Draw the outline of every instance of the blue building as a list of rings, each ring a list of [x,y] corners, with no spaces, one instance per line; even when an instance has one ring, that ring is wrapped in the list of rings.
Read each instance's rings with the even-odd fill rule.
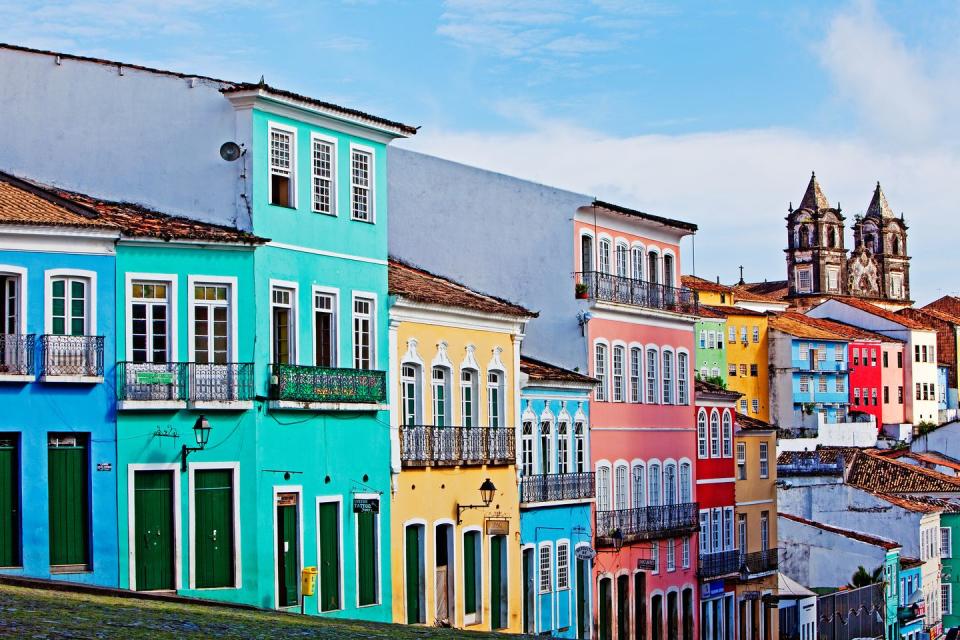
[[[116,587],[118,579],[115,396],[111,381],[115,366],[115,227],[91,216],[87,210],[60,205],[29,184],[0,172],[0,287],[3,293],[3,330],[0,334],[0,401],[4,409],[0,418],[0,572]]]
[[[523,567],[523,629],[525,633],[571,638],[591,638],[592,606],[591,575],[594,552],[591,546],[591,511],[595,490],[589,446],[589,398],[596,381],[592,378],[530,358],[521,357],[521,438],[519,449],[521,546]]]
[[[922,562],[916,559],[900,557],[900,563],[897,618],[899,625],[899,637],[905,640],[920,640],[924,628],[925,612],[925,602],[922,588],[921,577]]]

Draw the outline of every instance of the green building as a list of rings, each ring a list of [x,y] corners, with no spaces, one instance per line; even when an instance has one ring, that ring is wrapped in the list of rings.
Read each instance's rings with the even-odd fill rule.
[[[960,513],[944,511],[940,514],[941,536],[941,606],[943,614],[943,627],[944,631],[954,628],[960,628],[960,559],[954,557],[952,551],[955,546],[960,550]]]
[[[695,327],[695,373],[702,380],[712,382],[726,388],[727,371],[726,336],[726,315],[715,311],[708,306],[701,305],[699,317]]]

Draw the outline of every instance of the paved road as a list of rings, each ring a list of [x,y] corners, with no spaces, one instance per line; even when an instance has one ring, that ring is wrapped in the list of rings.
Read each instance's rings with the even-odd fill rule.
[[[453,630],[341,621],[261,611],[252,611],[41,590],[0,584],[0,636],[30,639],[93,638],[135,640],[143,639],[156,640],[187,638],[215,638],[219,640],[238,638],[339,640],[347,638],[405,640],[437,639],[442,640],[480,640],[509,637],[504,635],[461,632]]]

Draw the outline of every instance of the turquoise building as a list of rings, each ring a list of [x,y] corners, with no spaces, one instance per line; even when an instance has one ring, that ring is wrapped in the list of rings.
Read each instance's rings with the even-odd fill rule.
[[[905,558],[900,558],[900,565],[898,591],[898,605],[896,618],[899,632],[899,638],[906,640],[920,640],[924,631],[925,609],[922,585],[922,563],[919,559]]]
[[[960,628],[960,558],[955,557],[952,550],[956,547],[960,554],[960,513],[945,511],[940,514],[941,538],[941,586],[942,590],[941,607],[943,614],[943,628],[945,632],[951,629]]]
[[[592,638],[592,611],[591,572],[595,553],[591,545],[591,509],[595,496],[595,483],[590,454],[589,396],[597,382],[592,378],[526,357],[521,357],[521,434],[518,449],[518,468],[520,476],[520,537],[523,583],[523,629],[526,634],[570,638]]]

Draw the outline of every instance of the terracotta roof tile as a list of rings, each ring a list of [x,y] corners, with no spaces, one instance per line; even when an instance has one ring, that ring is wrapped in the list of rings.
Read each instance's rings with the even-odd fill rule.
[[[927,310],[934,309],[941,312],[957,316],[960,316],[960,297],[946,295],[926,305],[923,309]]]
[[[598,382],[595,378],[532,358],[530,357],[521,355],[520,366],[522,372],[528,375],[530,380],[554,381],[583,383],[586,385],[594,385]]]
[[[934,325],[927,319],[932,319],[951,324],[960,325],[960,316],[954,314],[937,308],[923,307],[925,308],[908,308],[902,309],[897,312],[898,315],[905,316],[932,327]]]
[[[781,301],[789,295],[789,283],[785,280],[779,281],[768,281],[751,283],[747,283],[737,288],[743,289],[752,293],[776,300]]]
[[[899,543],[886,539],[860,532],[841,528],[819,522],[814,521],[791,514],[778,512],[778,516],[790,520],[825,531],[889,550],[902,547]]]
[[[775,296],[768,295],[756,292],[746,287],[740,286],[733,287],[735,300],[771,303],[784,303],[784,300]]]
[[[856,326],[828,319],[815,318],[810,316],[804,315],[805,321],[811,325],[837,334],[851,340],[866,341],[890,342],[901,343],[904,341],[895,338],[891,338]]]
[[[687,288],[696,291],[719,293],[732,293],[733,289],[732,287],[701,278],[693,275],[681,275],[681,281],[682,285]]]
[[[812,321],[813,319],[801,314],[793,312],[786,312],[770,317],[769,327],[799,338],[822,340],[847,341],[845,337],[834,331],[820,326]]]
[[[744,394],[736,391],[726,389],[718,385],[697,378],[694,383],[695,391],[695,399],[702,395],[710,395],[723,396],[731,400],[736,400]]]
[[[820,462],[829,465],[835,465],[839,459],[845,464],[849,463],[861,450],[853,447],[818,447],[817,449],[809,451],[784,451],[779,454],[777,460],[777,465],[797,464],[807,461]]]
[[[727,307],[701,304],[698,309],[706,309],[708,313],[713,314],[713,317],[746,316],[753,317],[764,317],[768,315],[763,312],[747,309],[740,307]]]
[[[885,457],[876,453],[861,452],[850,462],[846,477],[846,483],[871,492],[887,494],[925,493],[960,493],[960,478],[954,478],[938,472]]]
[[[394,257],[389,260],[388,287],[390,295],[398,295],[413,301],[428,304],[459,307],[487,313],[517,317],[537,317],[538,313],[502,299],[478,292],[454,281],[402,262]]]
[[[910,496],[889,494],[871,491],[870,493],[883,500],[907,510],[919,513],[931,513],[947,511],[950,512],[955,512],[957,508],[947,501],[920,495],[914,495]]]
[[[913,452],[908,449],[898,449],[900,450],[885,451],[877,452],[887,458],[898,460],[904,458],[908,458],[917,462],[932,465],[944,466],[960,472],[960,461],[954,459],[937,452]]]
[[[93,212],[80,207],[75,207],[61,201],[28,182],[4,173],[0,173],[0,224],[15,224],[88,228],[97,228],[105,230],[116,230],[115,225],[102,219]]]
[[[741,430],[751,431],[752,430],[757,431],[776,430],[776,427],[768,423],[763,421],[738,412],[736,415],[736,421],[737,427]]]
[[[848,296],[833,296],[829,298],[879,317],[902,325],[911,329],[930,329],[927,326],[908,317],[885,309],[864,300]]]

